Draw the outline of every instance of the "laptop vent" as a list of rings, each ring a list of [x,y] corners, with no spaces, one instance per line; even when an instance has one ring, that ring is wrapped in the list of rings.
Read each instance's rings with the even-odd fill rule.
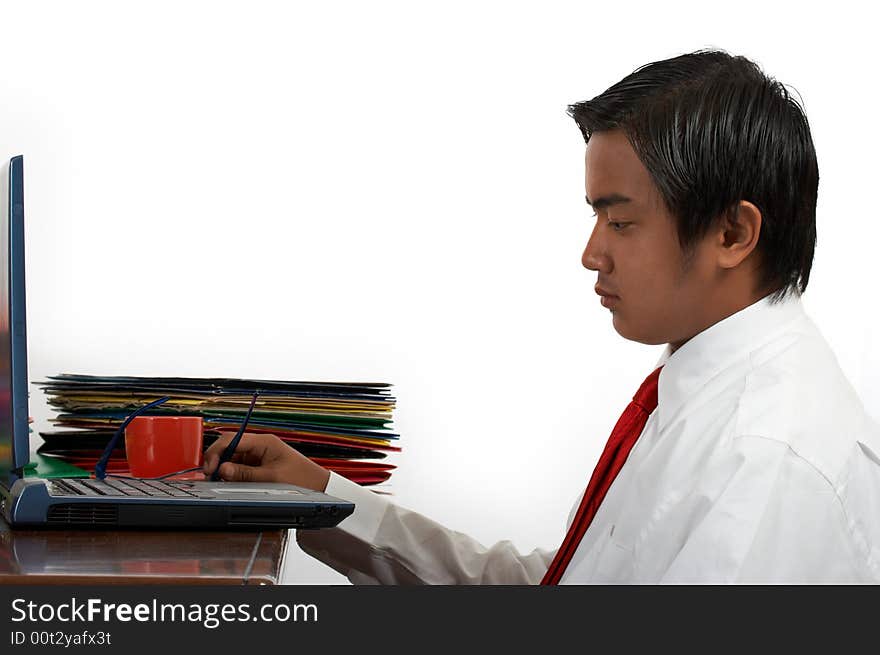
[[[169,508],[165,508],[165,518],[172,523],[181,523],[189,519],[189,508],[167,507]]]
[[[102,504],[72,503],[70,504],[57,504],[50,507],[48,511],[47,520],[48,524],[103,525],[116,525],[118,521],[118,507]]]

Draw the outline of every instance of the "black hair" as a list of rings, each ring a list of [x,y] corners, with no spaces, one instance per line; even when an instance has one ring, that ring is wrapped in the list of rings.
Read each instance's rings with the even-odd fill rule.
[[[762,222],[756,250],[761,254],[761,287],[774,291],[772,300],[781,300],[788,292],[803,293],[808,283],[816,242],[815,219],[819,169],[808,123],[801,105],[784,85],[765,75],[753,61],[718,50],[703,50],[644,65],[593,99],[567,107],[587,142],[594,132],[622,129],[653,179],[668,209],[678,221],[678,239],[687,254],[715,223],[735,208],[740,199],[752,202],[762,213]]]

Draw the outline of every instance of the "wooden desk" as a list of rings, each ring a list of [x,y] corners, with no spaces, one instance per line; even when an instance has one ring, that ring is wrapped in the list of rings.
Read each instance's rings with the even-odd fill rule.
[[[0,519],[0,584],[276,584],[280,582],[288,535],[288,530],[243,531],[87,530],[12,529]]]

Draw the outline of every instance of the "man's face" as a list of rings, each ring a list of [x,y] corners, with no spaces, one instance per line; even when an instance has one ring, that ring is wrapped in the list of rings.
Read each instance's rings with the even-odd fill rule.
[[[713,290],[717,284],[719,272],[714,259],[713,232],[696,245],[695,252],[686,260],[679,245],[675,220],[666,208],[654,183],[624,134],[618,130],[592,134],[586,149],[586,197],[596,213],[596,222],[582,257],[584,267],[598,272],[597,290],[602,304],[610,310],[615,330],[625,338],[647,344],[671,343],[676,348],[712,323]]]

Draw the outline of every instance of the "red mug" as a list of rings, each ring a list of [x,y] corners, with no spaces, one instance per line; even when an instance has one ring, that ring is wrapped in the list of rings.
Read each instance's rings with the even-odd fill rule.
[[[125,430],[125,441],[126,455],[132,476],[142,478],[153,478],[201,466],[203,453],[203,421],[201,416],[138,416],[129,423]]]

